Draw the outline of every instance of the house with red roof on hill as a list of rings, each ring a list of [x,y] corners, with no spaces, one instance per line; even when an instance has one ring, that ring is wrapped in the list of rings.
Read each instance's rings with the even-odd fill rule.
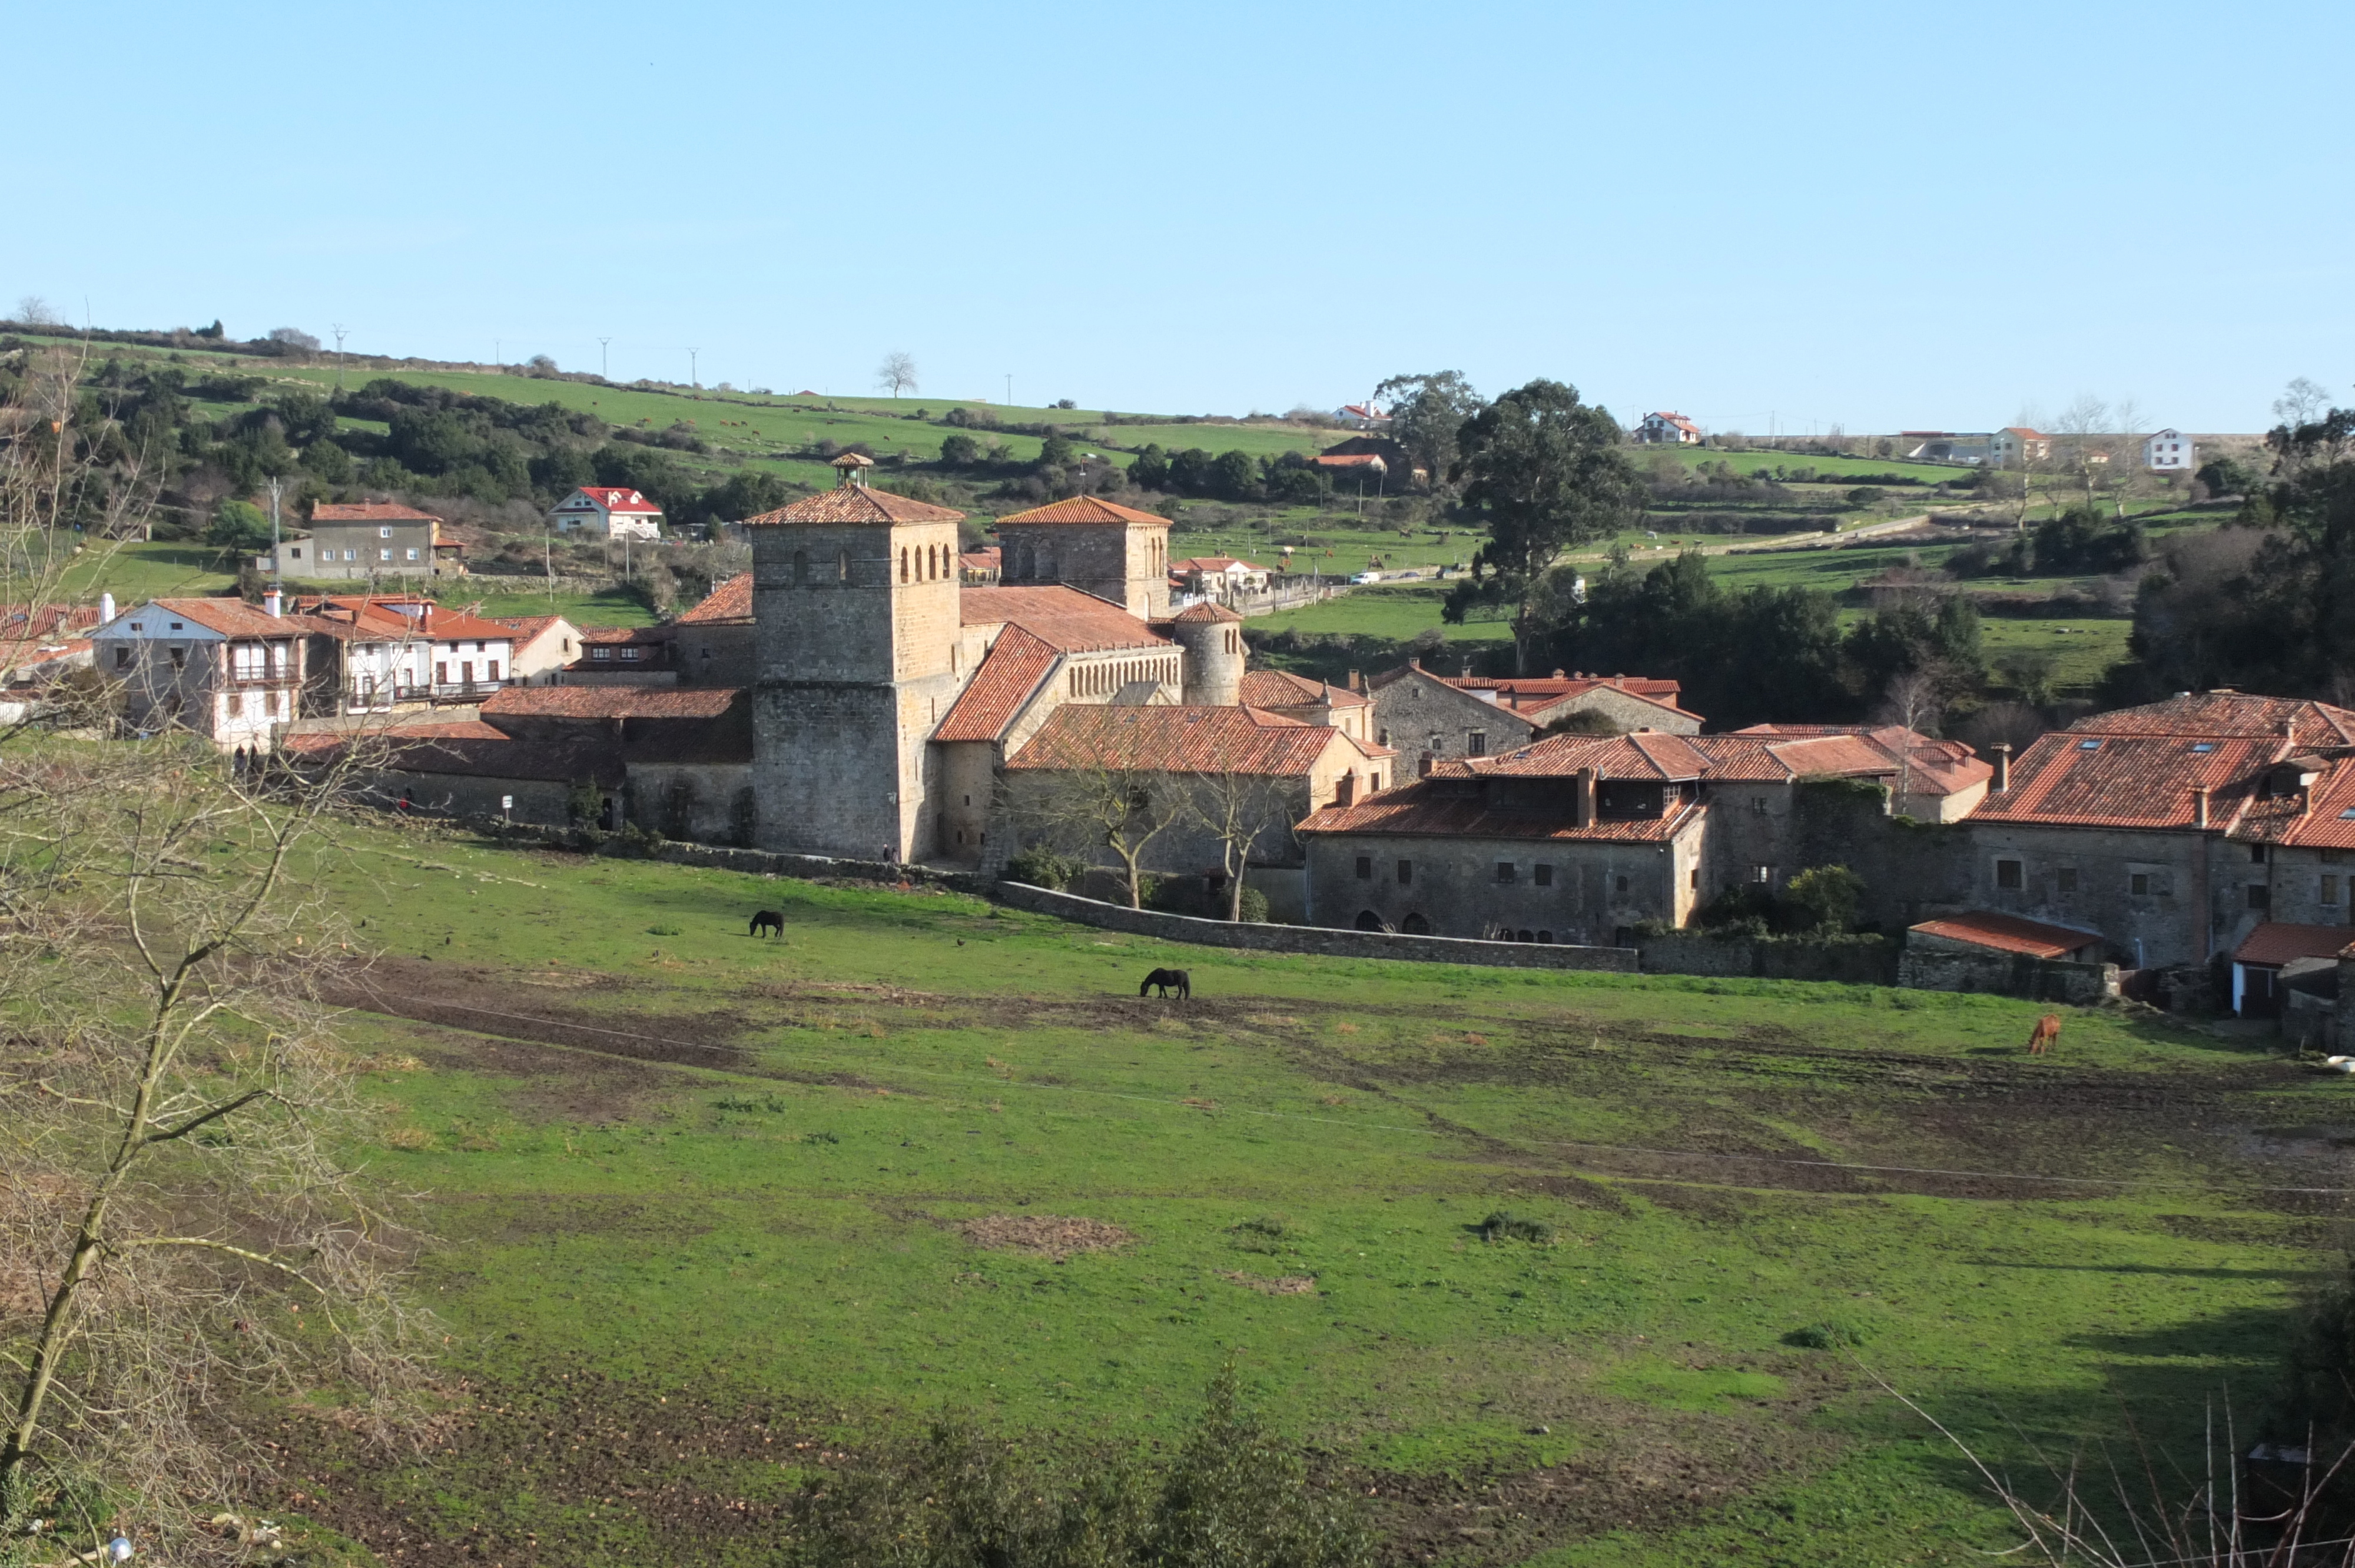
[[[441,537],[442,517],[391,502],[321,503],[314,504],[305,525],[288,532],[278,543],[273,553],[257,557],[257,567],[278,581],[293,583],[454,576],[464,574],[464,544]]]
[[[1637,444],[1655,445],[1694,445],[1705,442],[1705,435],[1696,422],[1680,414],[1668,411],[1656,411],[1644,416],[1632,433],[1632,438]]]
[[[548,512],[549,524],[559,535],[603,539],[628,537],[649,540],[660,538],[663,508],[636,490],[624,487],[586,486],[576,489]]]

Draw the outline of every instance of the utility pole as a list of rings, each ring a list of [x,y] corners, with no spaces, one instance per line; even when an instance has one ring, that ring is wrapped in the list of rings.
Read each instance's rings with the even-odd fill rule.
[[[1012,406],[1011,385],[1011,374],[1007,372],[1005,376],[1006,387],[1005,405],[1009,408]]]
[[[495,356],[494,363],[495,366],[503,366],[504,363],[503,349],[503,339],[495,338]]]
[[[612,340],[607,336],[601,336],[599,340],[601,346],[601,379],[609,378],[608,356],[607,347]]]
[[[268,480],[272,503],[272,567],[274,582],[281,556],[281,499],[282,482],[280,476],[273,475]]]
[[[699,379],[697,366],[699,349],[691,346],[688,351],[690,355],[690,379],[691,387],[699,387]]]
[[[338,358],[336,388],[338,395],[343,389],[344,360],[344,344],[348,329],[342,323],[335,323],[331,330],[336,340]]]

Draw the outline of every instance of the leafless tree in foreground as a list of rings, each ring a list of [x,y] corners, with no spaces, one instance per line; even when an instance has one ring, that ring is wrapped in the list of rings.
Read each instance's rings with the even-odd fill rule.
[[[1125,711],[1113,706],[1070,709],[1089,726],[1055,754],[1040,753],[1030,766],[1013,770],[1007,783],[1009,814],[1027,841],[1084,853],[1092,863],[1098,851],[1109,850],[1121,863],[1130,907],[1142,908],[1146,859],[1154,842],[1186,819],[1182,803],[1162,798],[1167,778],[1134,727],[1122,722]],[[1047,747],[1044,737],[1032,746]]]
[[[2303,1478],[2272,1497],[2252,1496],[2228,1408],[2219,1432],[2216,1413],[2211,1410],[2200,1475],[2163,1476],[2173,1467],[2151,1452],[2138,1431],[2129,1431],[2131,1453],[2124,1462],[2105,1450],[2090,1465],[2080,1453],[2059,1458],[2030,1447],[2052,1500],[2040,1503],[1916,1403],[1876,1377],[1881,1387],[1955,1446],[2009,1514],[2025,1540],[1992,1558],[2081,1568],[2349,1568],[2355,1563],[2355,1541],[2324,1528],[2324,1497],[2337,1491],[2355,1450],[2328,1456],[2297,1450],[2297,1459],[2283,1467]]]
[[[139,742],[103,739],[104,683],[57,688],[40,716],[0,731],[0,1539],[39,1531],[97,1546],[117,1527],[184,1560],[206,1550],[196,1520],[238,1503],[237,1404],[261,1393],[310,1395],[299,1407],[367,1431],[389,1432],[421,1386],[422,1328],[394,1290],[409,1237],[357,1181],[348,1160],[363,1125],[357,1072],[310,989],[344,938],[319,889],[332,883],[334,845],[318,831],[365,753],[350,746],[315,777],[235,768],[209,744],[178,732]],[[0,408],[0,546],[15,603],[36,620],[61,602],[50,535],[66,497],[88,484],[90,434],[49,411],[76,408],[70,365],[27,376],[16,402]]]
[[[917,365],[912,356],[903,351],[888,354],[881,362],[876,373],[878,387],[888,390],[896,399],[903,391],[919,391]]]
[[[1246,873],[1255,852],[1278,830],[1289,841],[1291,824],[1301,815],[1279,778],[1252,769],[1249,760],[1223,741],[1213,741],[1211,757],[1199,771],[1186,775],[1180,783],[1184,813],[1220,846],[1228,920],[1241,922]]]

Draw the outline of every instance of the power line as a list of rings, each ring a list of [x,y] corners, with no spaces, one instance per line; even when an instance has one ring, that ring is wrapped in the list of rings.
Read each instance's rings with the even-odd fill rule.
[[[1518,1139],[1530,1146],[1670,1158],[1741,1161],[1778,1167],[1827,1170],[1868,1174],[1895,1174],[2139,1189],[2342,1196],[2355,1194],[2355,1188],[2232,1184],[2126,1178],[2081,1177],[1859,1163],[1695,1150],[1677,1150],[1549,1139]],[[940,1079],[973,1088],[986,1084],[1106,1098],[1199,1111],[1206,1107],[1180,1098],[1009,1079],[975,1080],[967,1075],[893,1064],[892,1074]],[[751,1048],[681,1040],[437,1001],[433,1006],[539,1025],[747,1057],[756,1054]],[[1337,1118],[1224,1106],[1216,1108],[1259,1118],[1439,1138],[1463,1136],[1455,1132],[1395,1124],[1371,1124]],[[794,1059],[815,1065],[832,1065],[806,1055]],[[410,1016],[393,1010],[391,1016]]]

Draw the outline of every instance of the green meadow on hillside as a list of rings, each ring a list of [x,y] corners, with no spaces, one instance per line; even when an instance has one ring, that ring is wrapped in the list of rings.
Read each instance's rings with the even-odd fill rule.
[[[2179,1454],[2216,1393],[2259,1404],[2287,1304],[2323,1261],[2318,1200],[2261,1191],[2336,1178],[2318,1126],[2348,1091],[2248,1046],[2126,1012],[2072,1012],[2056,1057],[2025,1057],[2030,1003],[1859,988],[1468,969],[1178,948],[925,891],[817,884],[486,845],[421,824],[343,829],[316,881],[384,947],[370,969],[327,977],[383,1115],[368,1179],[412,1194],[435,1243],[419,1266],[464,1405],[430,1451],[382,1463],[315,1421],[285,1414],[302,1513],[394,1559],[579,1564],[764,1562],[780,1499],[794,1484],[944,1413],[1039,1442],[1167,1440],[1230,1359],[1250,1403],[1369,1510],[1405,1559],[1572,1565],[1958,1563],[2017,1542],[1956,1454],[1882,1392],[1885,1380],[2005,1462],[2139,1425]],[[1193,1001],[1139,1001],[1137,979],[1168,962],[1192,970]],[[760,907],[784,913],[783,942],[743,935]]]

